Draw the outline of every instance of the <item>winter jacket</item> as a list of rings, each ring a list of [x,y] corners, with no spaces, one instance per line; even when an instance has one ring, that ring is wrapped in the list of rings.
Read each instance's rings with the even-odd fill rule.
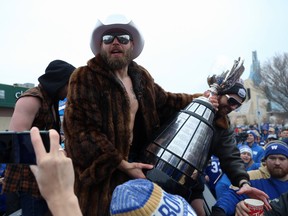
[[[220,162],[222,172],[226,174],[230,180],[233,185],[238,186],[241,180],[249,180],[249,176],[246,171],[244,163],[240,157],[240,152],[237,147],[236,140],[234,135],[234,131],[230,125],[229,117],[225,116],[218,116],[216,112],[216,116],[214,122],[214,130],[215,128],[213,139],[210,150],[209,156],[214,155],[218,157]]]
[[[288,191],[287,193],[283,193],[280,197],[275,199],[270,202],[270,204],[272,208],[272,210],[268,211],[265,210],[264,215],[267,216],[281,216],[288,215]]]

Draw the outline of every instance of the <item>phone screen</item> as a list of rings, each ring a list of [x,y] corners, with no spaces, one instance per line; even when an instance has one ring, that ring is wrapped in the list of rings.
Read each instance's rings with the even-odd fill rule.
[[[2,131],[0,133],[0,163],[5,163],[10,164],[8,163],[17,164],[36,164],[36,158],[35,154],[31,140],[30,133],[29,131],[22,132]],[[50,131],[40,131],[40,134],[45,148],[48,153],[50,151],[49,132]]]

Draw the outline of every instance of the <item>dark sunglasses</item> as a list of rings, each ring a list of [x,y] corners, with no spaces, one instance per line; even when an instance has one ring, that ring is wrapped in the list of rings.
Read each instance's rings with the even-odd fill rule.
[[[227,97],[227,101],[229,106],[237,106],[238,109],[242,104],[243,103],[241,103],[236,99],[235,98],[228,95],[228,94],[224,95]]]
[[[102,36],[102,40],[104,44],[110,44],[115,40],[113,39],[117,38],[118,42],[122,44],[128,44],[131,39],[132,41],[132,37],[130,35],[126,34],[121,34],[123,35],[104,35]]]

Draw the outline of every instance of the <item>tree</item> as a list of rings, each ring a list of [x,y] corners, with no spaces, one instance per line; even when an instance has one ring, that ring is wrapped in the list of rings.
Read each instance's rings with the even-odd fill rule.
[[[260,73],[261,81],[260,85],[255,87],[260,90],[266,97],[270,102],[271,104],[275,104],[274,110],[288,112],[288,53],[284,53],[283,55],[277,54],[271,59],[266,61],[261,68]]]

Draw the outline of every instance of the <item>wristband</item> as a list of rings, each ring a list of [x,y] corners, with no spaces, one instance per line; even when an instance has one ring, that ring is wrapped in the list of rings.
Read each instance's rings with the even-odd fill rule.
[[[247,185],[251,186],[251,183],[249,181],[245,181],[243,182],[239,185],[240,189],[244,184],[249,184]]]

